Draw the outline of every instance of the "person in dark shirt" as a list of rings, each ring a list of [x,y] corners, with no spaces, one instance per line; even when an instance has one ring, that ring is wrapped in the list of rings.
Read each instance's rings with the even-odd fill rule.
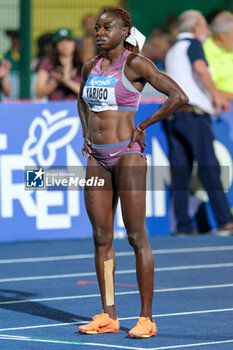
[[[11,45],[8,51],[4,53],[4,58],[9,62],[10,62],[12,72],[18,72],[20,69],[19,65],[20,63],[20,42],[19,31],[17,30],[12,30],[10,29],[5,31],[6,35],[10,38],[11,42]]]
[[[54,48],[52,56],[50,59],[46,58],[40,65],[38,71],[38,76],[36,84],[36,94],[38,98],[41,98],[47,96],[49,100],[75,100],[79,91],[81,79],[81,64],[78,51],[77,51],[75,39],[70,29],[66,28],[60,28],[55,32],[53,36]]]
[[[53,33],[45,33],[38,37],[37,43],[38,51],[37,55],[32,61],[30,67],[33,72],[37,72],[40,66],[40,65],[45,58],[49,58],[51,55],[53,51]]]

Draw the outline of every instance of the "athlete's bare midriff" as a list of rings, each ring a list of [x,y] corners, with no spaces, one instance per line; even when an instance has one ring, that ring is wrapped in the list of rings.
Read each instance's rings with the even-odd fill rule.
[[[134,124],[134,116],[135,112],[123,111],[106,111],[95,113],[90,111],[88,130],[89,128],[89,138],[92,143],[97,144],[110,144],[119,142],[124,141],[130,138],[135,127]]]

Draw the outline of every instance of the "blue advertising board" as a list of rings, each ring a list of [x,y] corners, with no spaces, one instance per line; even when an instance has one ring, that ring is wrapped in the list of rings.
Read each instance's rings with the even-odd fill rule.
[[[0,205],[0,242],[27,240],[59,239],[74,238],[86,238],[92,236],[92,230],[85,209],[82,188],[76,191],[46,190],[25,190],[25,167],[66,167],[72,166],[81,168],[85,177],[86,158],[82,156],[81,150],[83,143],[82,132],[75,102],[54,102],[38,103],[16,102],[16,103],[0,103]],[[148,169],[147,178],[149,185],[146,195],[147,203],[146,222],[148,234],[169,234],[171,230],[170,218],[169,193],[170,176],[167,141],[161,122],[147,129],[146,150],[148,162]],[[213,126],[217,141],[215,145],[217,155],[221,165],[229,165],[232,170],[233,148],[233,111],[223,115],[221,122],[213,120]],[[142,103],[135,117],[135,124],[143,120],[159,108],[159,104],[153,103]],[[115,223],[115,234],[120,237],[125,235],[120,208],[118,206]],[[231,171],[230,189],[227,195],[232,207],[233,205],[232,171]],[[158,167],[163,170],[156,174]],[[211,225],[215,225],[213,218]]]

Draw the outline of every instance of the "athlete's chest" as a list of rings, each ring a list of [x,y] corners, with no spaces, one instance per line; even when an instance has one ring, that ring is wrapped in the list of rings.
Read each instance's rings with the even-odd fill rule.
[[[116,87],[118,82],[120,78],[119,74],[115,73],[109,74],[108,76],[91,74],[88,78],[85,84],[83,92],[83,98],[89,105],[91,108],[94,104],[96,109],[102,109],[105,105],[111,106],[114,110],[116,107]]]

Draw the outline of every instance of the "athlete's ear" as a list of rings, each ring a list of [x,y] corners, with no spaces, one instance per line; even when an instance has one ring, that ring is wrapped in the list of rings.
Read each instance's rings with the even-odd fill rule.
[[[128,37],[129,33],[129,28],[127,27],[123,27],[122,30],[122,39],[124,40]]]

